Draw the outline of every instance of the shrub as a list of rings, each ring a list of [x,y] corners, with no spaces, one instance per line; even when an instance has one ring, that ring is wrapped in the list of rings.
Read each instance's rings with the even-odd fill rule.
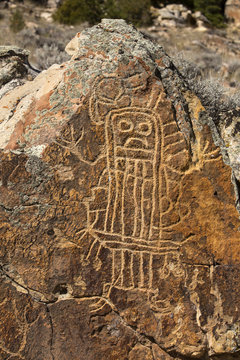
[[[69,55],[64,51],[65,47],[70,40],[72,40],[76,33],[76,31],[82,31],[82,27],[75,28],[63,27],[58,27],[54,24],[44,24],[46,25],[35,29],[26,28],[19,32],[16,37],[17,42],[18,46],[31,50],[31,56],[30,61],[34,66],[36,68],[40,70],[46,69],[50,66],[55,63],[60,64],[65,61],[69,60]]]
[[[17,34],[17,42],[20,47],[24,48],[33,49],[43,47],[46,43],[49,47],[53,44],[57,46],[60,51],[64,51],[65,47],[70,40],[75,36],[77,31],[81,32],[83,29],[83,27],[78,27],[77,29],[68,27],[58,27],[54,24],[45,24],[45,26],[41,26],[33,29],[32,28],[24,29]]]
[[[10,18],[10,29],[14,32],[16,33],[22,30],[25,26],[25,24],[22,13],[17,9],[16,10],[16,11],[12,13],[12,16]]]
[[[105,5],[105,17],[112,18],[120,18],[132,23],[137,26],[145,25],[150,24],[151,20],[150,11],[151,1],[149,0],[106,0]]]
[[[44,43],[43,47],[39,48],[35,51],[34,55],[36,59],[36,67],[40,70],[48,69],[51,65],[56,64],[60,64],[68,60],[69,60],[70,56],[65,52],[60,50],[58,46],[54,44],[49,45],[45,44]]]
[[[165,5],[174,4],[181,4],[185,6],[190,9],[193,9],[194,7],[194,0],[163,0],[151,0],[151,4],[155,7],[162,7],[162,5],[167,6]]]
[[[57,10],[53,16],[54,20],[65,24],[72,25],[83,22],[87,21],[91,25],[100,22],[103,17],[108,18],[121,18],[136,25],[141,25],[150,23],[151,19],[150,14],[150,10],[151,0],[79,0],[66,0]]]
[[[97,0],[66,0],[57,10],[53,16],[54,20],[64,24],[72,25],[83,22],[87,21],[91,25],[92,25],[100,21],[103,14],[102,6],[102,2]]]
[[[209,20],[214,26],[219,27],[224,27],[224,8],[226,0],[208,0],[210,1],[202,0],[194,0],[194,9],[197,10],[201,11]]]
[[[36,5],[43,6],[47,6],[48,0],[31,0],[31,2],[32,2]]]
[[[199,69],[197,65],[187,60],[182,56],[176,56],[173,60],[174,65],[175,65],[180,73],[184,78],[191,90],[198,96],[202,103],[204,107],[205,107],[216,124],[220,121],[224,113],[235,109],[240,106],[240,92],[236,91],[234,94],[229,93],[229,88],[223,86],[221,79],[212,77],[204,78],[201,69]],[[232,66],[235,68],[236,65]]]

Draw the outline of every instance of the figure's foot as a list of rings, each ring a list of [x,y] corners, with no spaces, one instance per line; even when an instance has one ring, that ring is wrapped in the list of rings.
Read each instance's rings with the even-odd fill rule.
[[[165,314],[171,314],[172,312],[172,307],[170,302],[169,299],[161,299],[161,297],[157,289],[154,291],[150,291],[148,295],[149,299],[150,306],[153,311],[158,313]]]
[[[96,314],[94,313],[105,312],[110,308],[114,310],[114,307],[112,303],[111,305],[109,298],[112,287],[112,284],[107,283],[109,284],[103,284],[103,292],[101,297],[97,298],[96,302],[94,302],[91,306],[90,304],[91,310],[90,312]]]

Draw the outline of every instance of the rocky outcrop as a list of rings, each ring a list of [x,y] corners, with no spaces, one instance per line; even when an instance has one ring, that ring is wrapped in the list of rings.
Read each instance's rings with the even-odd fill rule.
[[[157,27],[161,26],[162,27],[183,27],[188,26],[193,27],[197,27],[201,30],[207,30],[207,28],[211,27],[210,23],[206,17],[199,11],[193,12],[181,4],[170,4],[162,8],[157,8],[151,7],[151,13],[154,19],[154,26]]]
[[[239,26],[240,24],[240,1],[238,0],[227,0],[225,6],[225,16],[229,22],[233,22],[236,26]]]
[[[26,359],[118,360],[225,359],[235,359],[240,348],[240,293],[240,249],[239,214],[236,207],[239,180],[231,159],[233,130],[237,130],[237,112],[232,122],[227,120],[217,128],[198,98],[189,88],[162,48],[152,42],[122,20],[104,20],[100,24],[77,35],[66,49],[73,56],[70,61],[40,74],[35,80],[7,93],[0,101],[0,151],[1,169],[0,208],[0,259],[1,269],[0,314],[2,325],[0,332],[0,353],[3,359],[13,360]],[[229,144],[220,132],[229,128]]]

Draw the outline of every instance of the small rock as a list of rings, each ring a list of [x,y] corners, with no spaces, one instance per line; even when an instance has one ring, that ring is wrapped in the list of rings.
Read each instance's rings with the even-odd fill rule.
[[[41,12],[41,13],[40,17],[46,21],[49,22],[53,22],[52,13],[53,12]]]

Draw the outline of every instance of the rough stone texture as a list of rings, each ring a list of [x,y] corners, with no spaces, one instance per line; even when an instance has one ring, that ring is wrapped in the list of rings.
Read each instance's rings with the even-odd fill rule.
[[[239,26],[240,24],[240,1],[238,0],[227,0],[227,1],[225,5],[225,15],[227,19],[235,24],[235,25]]]
[[[239,358],[240,342],[240,269],[239,265],[240,251],[239,214],[236,209],[237,180],[229,164],[228,148],[197,97],[190,91],[162,48],[158,46],[121,20],[104,20],[100,24],[77,35],[68,47],[73,59],[60,66],[54,66],[32,81],[10,92],[0,100],[0,158],[1,162],[0,215],[0,259],[1,269],[0,316],[4,325],[0,331],[0,356],[7,360],[32,359],[117,360],[228,359]]]

